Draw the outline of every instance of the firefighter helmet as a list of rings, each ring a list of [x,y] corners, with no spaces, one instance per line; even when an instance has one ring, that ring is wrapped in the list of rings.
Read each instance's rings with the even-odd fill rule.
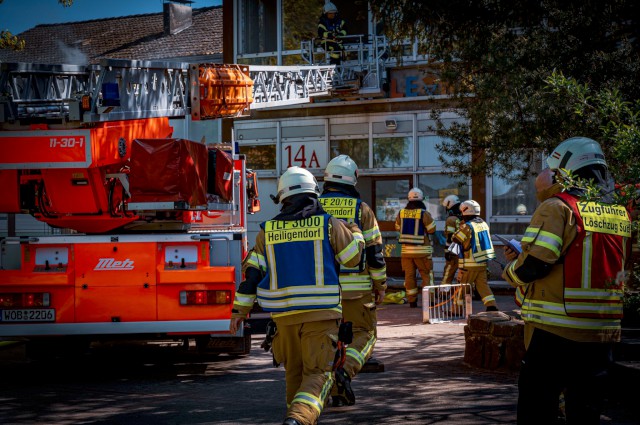
[[[598,142],[592,139],[585,137],[573,137],[564,141],[557,146],[547,159],[547,163],[552,170],[564,169],[575,171],[585,166],[596,164],[607,166],[603,152]]]
[[[481,211],[481,207],[480,207],[479,203],[474,200],[467,200],[461,203],[460,210],[463,216],[471,216],[480,215]]]
[[[424,195],[421,189],[414,187],[408,193],[408,200],[411,201],[421,201],[424,199]]]
[[[333,3],[329,1],[330,2],[326,2],[324,6],[323,11],[324,14],[331,13],[337,13],[338,11],[337,7]]]
[[[516,213],[519,215],[526,215],[528,211],[526,205],[522,204],[518,204],[516,208]]]
[[[299,193],[309,193],[319,195],[319,190],[317,182],[314,176],[307,170],[296,166],[292,166],[287,169],[280,178],[278,182],[278,192],[275,198],[276,202],[281,202],[286,198]]]
[[[324,180],[327,181],[345,184],[355,186],[357,182],[358,172],[357,164],[347,155],[339,155],[331,160],[327,165],[324,175]]]
[[[455,205],[460,203],[460,200],[458,196],[454,194],[445,197],[443,201],[442,200],[442,205],[448,210],[450,210]]]

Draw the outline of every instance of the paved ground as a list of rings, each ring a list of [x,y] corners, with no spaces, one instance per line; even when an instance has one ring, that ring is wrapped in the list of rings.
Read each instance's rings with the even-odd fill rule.
[[[252,353],[248,358],[188,358],[135,350],[98,351],[78,362],[61,361],[43,362],[0,362],[0,424],[66,424],[168,425],[172,424],[279,425],[284,413],[284,370],[271,367],[271,355],[258,348],[263,336],[257,333],[252,340]],[[327,408],[320,419],[319,425],[378,424],[514,424],[517,395],[517,373],[486,371],[468,367],[463,362],[465,321],[435,324],[422,324],[422,309],[412,309],[405,305],[382,305],[379,310],[379,340],[374,355],[386,365],[383,373],[362,373],[353,381],[358,403],[346,408]],[[610,401],[602,419],[603,424],[631,425],[639,423],[638,405]],[[512,295],[497,295],[498,304],[503,311],[512,312],[515,308]],[[480,301],[473,301],[475,311],[483,311]]]
[[[321,418],[321,424],[490,424],[514,424],[517,395],[517,372],[480,370],[468,367],[462,362],[464,351],[464,320],[435,324],[422,324],[422,309],[411,309],[406,305],[382,305],[378,311],[379,327],[379,339],[374,356],[385,363],[385,373],[361,374],[352,382],[358,398],[356,405],[349,408],[349,413],[342,409],[328,408]],[[601,421],[605,424],[640,424],[638,412],[631,409],[631,404],[623,405],[617,402],[609,402]],[[496,295],[499,309],[515,316],[517,307],[513,301],[513,295]],[[481,301],[473,301],[473,307],[476,312],[484,311]]]

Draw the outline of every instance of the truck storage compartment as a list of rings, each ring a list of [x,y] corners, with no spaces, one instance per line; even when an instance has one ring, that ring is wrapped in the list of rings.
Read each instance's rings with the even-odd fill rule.
[[[164,202],[185,203],[188,208],[206,207],[207,203],[207,162],[208,158],[206,146],[200,143],[182,139],[135,139],[132,145],[131,154],[131,165],[129,177],[131,197],[131,202],[141,203],[148,202]]]
[[[232,200],[233,180],[233,161],[230,154],[218,148],[212,148],[208,150],[208,193],[217,195],[223,200],[228,202]]]

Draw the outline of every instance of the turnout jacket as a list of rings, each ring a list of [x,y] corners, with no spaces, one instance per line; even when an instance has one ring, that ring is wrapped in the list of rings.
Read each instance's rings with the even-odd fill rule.
[[[455,232],[460,228],[461,221],[456,215],[451,215],[446,218],[445,224],[444,235],[446,239],[447,247],[452,241],[452,237]]]
[[[620,340],[620,318],[616,317],[615,310],[621,307],[620,299],[624,282],[624,266],[629,247],[629,238],[619,231],[628,222],[628,218],[613,214],[589,212],[581,207],[571,195],[560,194],[545,200],[536,210],[522,240],[522,253],[506,266],[502,276],[516,289],[516,302],[522,306],[522,313],[525,324],[525,344],[529,343],[534,328],[539,328],[567,339],[580,342],[616,342]],[[613,222],[618,222],[618,234],[605,237],[606,243],[596,242],[601,237],[594,234],[600,232],[599,225],[606,227]],[[535,259],[541,266],[536,269],[548,268],[548,274],[531,281],[525,262],[530,265]],[[584,314],[584,309],[598,311],[593,298],[599,298],[609,305],[609,310],[614,313],[608,315]],[[611,268],[616,263],[618,268],[606,282],[602,282],[602,270]],[[576,303],[576,289],[585,289],[577,296],[583,298]],[[585,231],[585,224],[591,226]],[[581,305],[583,309],[575,309]]]
[[[460,259],[459,267],[465,269],[472,268],[486,268],[488,260],[495,258],[495,254],[491,239],[488,225],[479,216],[460,224],[459,228],[452,236],[452,242],[457,243],[462,247]]]
[[[386,291],[386,265],[383,254],[383,247],[381,234],[373,211],[366,203],[355,197],[350,196],[337,190],[330,190],[322,194],[319,199],[325,211],[335,217],[357,225],[361,229],[365,242],[365,247],[363,263],[354,268],[341,267],[339,279],[342,287],[344,299],[354,299],[361,298],[364,293],[375,291]]]
[[[324,213],[299,220],[271,220],[262,224],[256,240],[255,244],[243,261],[243,271],[246,277],[237,290],[233,306],[232,318],[245,317],[251,310],[256,299],[262,307],[283,324],[294,324],[306,322],[342,318],[342,313],[337,276],[337,263],[350,267],[358,266],[364,244],[364,239],[361,232],[355,223],[347,224]],[[321,220],[324,231],[321,239],[310,240],[317,228],[306,224],[308,219]]]
[[[412,258],[426,257],[431,258],[433,250],[428,234],[433,234],[436,230],[436,224],[429,212],[422,209],[402,209],[398,215],[395,222],[395,227],[399,234],[399,242],[401,245],[401,257]]]

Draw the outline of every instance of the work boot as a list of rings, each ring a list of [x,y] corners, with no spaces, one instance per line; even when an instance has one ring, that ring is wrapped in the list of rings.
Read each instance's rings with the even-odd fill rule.
[[[336,384],[338,391],[338,395],[343,397],[346,401],[346,404],[350,406],[355,404],[356,399],[353,391],[351,387],[351,378],[347,372],[341,368],[335,371],[336,379]]]
[[[339,395],[335,395],[337,396],[332,396],[332,406],[335,407],[343,407],[348,405],[348,401],[345,396]]]
[[[298,421],[292,418],[286,418],[283,423],[283,425],[301,425]]]
[[[369,373],[384,372],[384,363],[383,363],[375,358],[371,357],[365,362],[360,371],[360,373]]]
[[[418,306],[418,305],[417,301],[413,301],[415,302],[410,302],[409,304],[410,308],[417,308]]]

